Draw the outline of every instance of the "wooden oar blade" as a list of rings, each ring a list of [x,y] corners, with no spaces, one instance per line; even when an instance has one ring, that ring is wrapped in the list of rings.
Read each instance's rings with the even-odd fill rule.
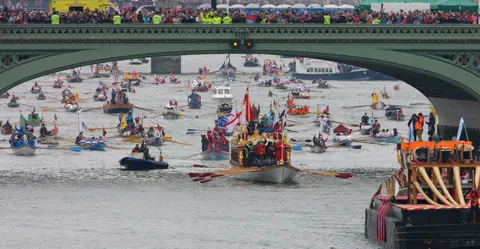
[[[193,179],[193,181],[197,182],[198,181],[202,181],[206,178],[202,177],[197,178]]]
[[[190,175],[188,176],[192,178],[201,176],[202,173],[195,172],[191,172],[187,174]]]
[[[192,167],[201,168],[208,168],[208,166],[196,164],[193,164]]]
[[[206,183],[211,181],[214,179],[208,179],[200,181],[200,183]]]
[[[335,173],[335,177],[345,179],[351,178],[352,176],[352,174],[351,173],[341,172],[336,174]]]

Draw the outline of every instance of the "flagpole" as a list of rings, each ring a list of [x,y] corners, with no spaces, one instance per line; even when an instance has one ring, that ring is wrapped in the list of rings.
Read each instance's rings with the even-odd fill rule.
[[[463,125],[463,126],[465,130],[467,141],[469,141],[468,132],[467,131],[467,127],[465,125],[465,121]]]

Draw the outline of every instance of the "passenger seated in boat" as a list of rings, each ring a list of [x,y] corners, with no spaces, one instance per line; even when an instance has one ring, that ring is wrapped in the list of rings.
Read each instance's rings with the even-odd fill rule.
[[[140,149],[139,144],[136,144],[136,145],[132,151],[132,153],[140,153]]]
[[[375,119],[374,123],[372,125],[372,131],[374,136],[378,134],[380,131],[380,126],[381,128],[379,121],[378,123],[378,119]]]
[[[251,166],[254,161],[256,156],[254,152],[253,143],[254,142],[250,141],[245,145],[244,152],[244,158],[245,162],[244,165],[247,166]]]
[[[140,134],[144,133],[145,129],[143,128],[142,124],[140,124],[137,129],[137,132]]]
[[[368,113],[364,113],[364,116],[361,117],[361,121],[360,125],[369,125],[369,119],[370,119],[367,114]]]
[[[47,136],[48,135],[48,131],[45,125],[46,124],[42,124],[41,128],[39,132],[40,132],[40,137],[42,137],[42,138]]]
[[[147,133],[147,137],[150,138],[154,138],[155,136],[155,132],[153,127],[150,127]]]

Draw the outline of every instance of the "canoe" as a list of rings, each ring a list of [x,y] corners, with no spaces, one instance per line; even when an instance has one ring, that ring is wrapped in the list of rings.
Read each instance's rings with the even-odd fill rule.
[[[378,102],[369,106],[371,107],[371,108],[375,110],[381,110],[385,108],[386,106],[387,105],[382,102]]]
[[[19,107],[19,104],[16,102],[9,102],[7,105],[8,107],[13,108]]]
[[[35,145],[31,145],[23,143],[19,144],[14,147],[12,147],[12,150],[14,155],[27,156],[34,156],[36,151]]]
[[[53,136],[49,136],[43,137],[45,138],[40,137],[37,139],[38,143],[43,144],[59,144],[59,138],[55,135]]]
[[[311,152],[314,153],[322,153],[326,152],[327,148],[328,147],[315,146],[311,145],[307,145],[305,146],[310,147]]]
[[[147,159],[132,157],[123,157],[119,162],[122,167],[123,165],[123,170],[145,170],[164,169],[168,169],[169,165],[167,162],[161,161],[145,160]],[[134,154],[142,154],[140,153],[131,153]]]
[[[258,171],[249,172],[241,174],[235,177],[238,179],[250,181],[260,182],[277,183],[284,183],[291,182],[295,176],[299,173],[299,170],[293,167],[286,165],[282,165],[278,166],[273,164],[272,166],[268,166],[260,167]]]
[[[205,151],[201,153],[202,160],[215,161],[225,160],[229,159],[230,155],[230,153],[229,152],[221,151]]]
[[[105,104],[103,107],[104,114],[105,113],[127,113],[132,110],[133,110],[133,104],[113,104],[115,105],[109,104]]]

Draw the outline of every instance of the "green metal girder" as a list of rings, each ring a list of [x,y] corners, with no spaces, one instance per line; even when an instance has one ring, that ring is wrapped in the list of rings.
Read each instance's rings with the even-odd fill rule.
[[[435,41],[439,41],[480,42],[480,28],[476,25],[361,25],[339,24],[333,25],[311,24],[302,24],[282,25],[278,24],[260,25],[235,24],[229,25],[207,25],[191,24],[169,25],[149,25],[127,24],[118,25],[108,24],[68,24],[66,25],[0,25],[0,42],[44,42],[48,41],[73,43],[84,42],[140,42],[144,43],[159,42],[199,42],[222,41],[240,38],[248,38],[255,41],[298,42],[331,42],[344,43],[361,41],[366,42],[409,42],[413,43]]]
[[[480,74],[476,64],[480,54],[480,28],[475,25],[317,25],[311,24],[297,25],[115,25],[0,25],[0,93],[28,80],[65,69],[106,61],[143,57],[194,54],[233,53],[252,53],[289,55],[323,59],[348,63],[393,75],[417,88],[428,97],[432,97],[471,100],[480,100],[480,84],[477,84]],[[240,39],[247,39],[255,42],[253,50],[231,49],[229,42]],[[418,75],[440,83],[431,85],[412,80]]]

